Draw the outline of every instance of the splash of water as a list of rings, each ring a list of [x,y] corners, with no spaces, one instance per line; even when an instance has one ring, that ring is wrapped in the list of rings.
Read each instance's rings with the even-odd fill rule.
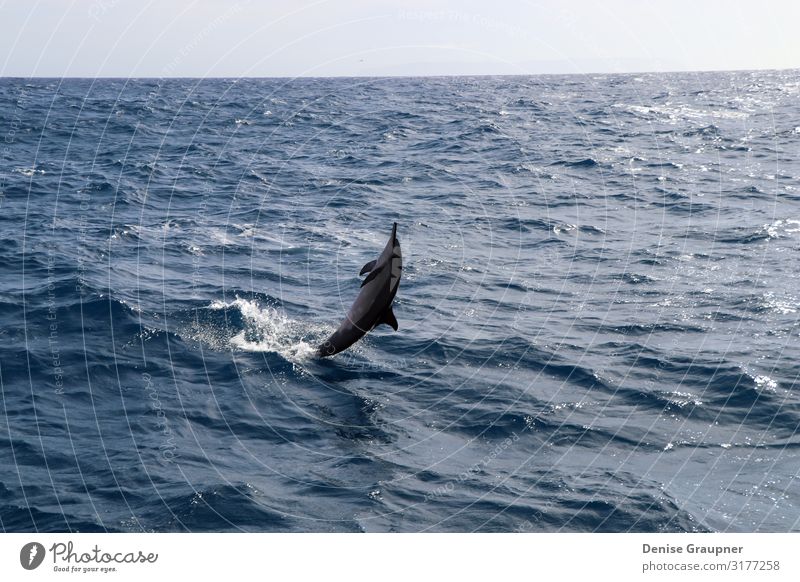
[[[239,350],[254,352],[274,352],[292,362],[306,361],[313,358],[316,351],[315,347],[330,330],[326,327],[290,318],[285,312],[272,307],[264,307],[253,301],[237,297],[231,302],[215,301],[208,307],[213,310],[236,309],[241,315],[245,328],[229,339],[230,345]]]

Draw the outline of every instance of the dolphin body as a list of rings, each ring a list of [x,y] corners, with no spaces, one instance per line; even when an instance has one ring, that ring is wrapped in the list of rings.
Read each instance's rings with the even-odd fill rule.
[[[392,310],[392,304],[400,282],[402,267],[402,260],[400,244],[396,235],[398,223],[394,223],[391,236],[380,256],[364,265],[359,274],[369,273],[361,285],[361,289],[356,299],[339,327],[326,342],[319,346],[316,354],[321,357],[328,357],[345,350],[361,338],[369,331],[381,324],[387,324],[397,332],[398,322]]]

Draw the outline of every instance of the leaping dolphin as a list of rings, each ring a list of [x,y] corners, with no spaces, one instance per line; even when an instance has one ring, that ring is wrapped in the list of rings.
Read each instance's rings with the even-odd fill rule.
[[[397,331],[398,323],[392,309],[392,303],[397,291],[401,277],[402,261],[400,244],[396,235],[398,223],[394,223],[391,236],[380,256],[364,265],[359,274],[369,273],[361,285],[361,289],[356,299],[339,327],[326,342],[319,346],[317,353],[319,357],[328,357],[345,350],[361,338],[369,331],[381,324],[387,324]]]

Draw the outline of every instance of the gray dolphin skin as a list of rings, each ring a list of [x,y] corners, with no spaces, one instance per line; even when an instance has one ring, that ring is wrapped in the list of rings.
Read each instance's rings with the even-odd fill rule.
[[[391,236],[380,256],[376,259],[364,265],[359,274],[369,273],[362,283],[360,291],[342,323],[326,342],[319,346],[316,354],[321,357],[328,357],[345,350],[378,325],[385,324],[397,331],[398,327],[397,320],[392,310],[392,304],[399,286],[402,268],[402,260],[400,244],[397,238],[397,223],[394,223]]]

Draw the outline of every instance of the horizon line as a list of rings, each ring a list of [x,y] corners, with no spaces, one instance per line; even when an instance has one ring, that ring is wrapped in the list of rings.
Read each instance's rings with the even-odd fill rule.
[[[318,75],[246,75],[242,76],[230,75],[199,76],[192,75],[156,76],[151,75],[135,76],[103,75],[90,76],[78,75],[35,75],[31,76],[9,75],[0,75],[0,79],[45,79],[78,80],[143,80],[158,79],[193,80],[268,79],[292,80],[307,79],[381,79],[396,78],[400,79],[431,78],[503,77],[565,76],[606,75],[680,74],[703,73],[800,71],[800,66],[781,68],[743,68],[721,69],[693,69],[618,71],[557,72],[525,73],[451,73],[436,74],[424,73],[415,75],[411,74],[388,74]]]

